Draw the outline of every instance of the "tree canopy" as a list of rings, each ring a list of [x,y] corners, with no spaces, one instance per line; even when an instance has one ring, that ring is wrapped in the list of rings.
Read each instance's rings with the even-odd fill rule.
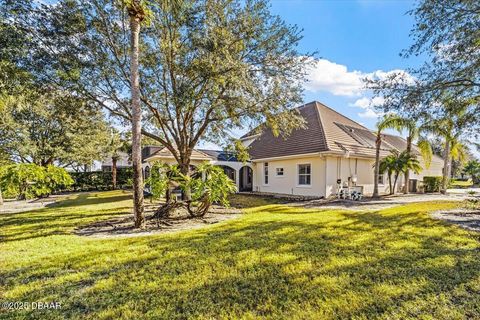
[[[476,1],[462,1],[458,0],[445,2],[432,0],[423,0],[418,2],[415,8],[408,12],[416,20],[411,33],[413,44],[402,52],[403,57],[420,56],[427,58],[425,63],[417,68],[412,68],[402,72],[394,72],[381,79],[366,79],[367,87],[373,90],[375,95],[383,97],[385,102],[381,107],[386,112],[393,111],[414,119],[429,118],[440,119],[447,116],[451,108],[465,109],[466,104],[470,115],[468,119],[469,125],[465,130],[472,135],[478,135],[478,129],[480,125],[480,68],[480,43],[479,39],[480,25],[480,4]],[[454,100],[459,104],[446,107],[450,100]]]
[[[62,92],[44,93],[29,90],[24,94],[10,97],[2,106],[0,125],[0,150],[11,158],[20,162],[33,163],[44,166],[55,163],[65,166],[70,165],[91,165],[93,161],[102,158],[104,147],[108,141],[108,126],[99,110],[92,108],[84,100]]]
[[[188,166],[191,151],[201,139],[221,143],[231,136],[231,129],[265,121],[277,133],[285,134],[302,123],[297,113],[289,109],[301,101],[301,81],[305,73],[305,65],[308,57],[299,53],[296,48],[301,36],[297,27],[288,25],[277,16],[270,13],[267,2],[262,0],[238,1],[204,1],[178,1],[175,6],[164,6],[162,1],[149,1],[149,22],[140,33],[140,83],[142,107],[145,115],[143,134],[154,139],[169,149],[182,167]],[[35,66],[40,78],[59,87],[67,88],[107,109],[114,115],[126,121],[131,119],[130,105],[129,34],[128,16],[114,1],[104,0],[87,1],[77,0],[63,0],[53,5],[39,5],[13,17],[16,23],[29,33],[37,45],[33,44],[30,63]]]

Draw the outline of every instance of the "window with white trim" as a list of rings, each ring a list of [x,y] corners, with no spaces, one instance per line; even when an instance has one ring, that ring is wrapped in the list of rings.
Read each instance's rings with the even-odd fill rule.
[[[298,167],[298,185],[311,185],[311,165],[309,164],[299,164]]]
[[[265,162],[264,165],[264,183],[266,186],[269,182],[268,167],[268,164],[269,166],[268,162]]]
[[[282,167],[280,168],[276,168],[276,176],[284,176],[284,168]]]

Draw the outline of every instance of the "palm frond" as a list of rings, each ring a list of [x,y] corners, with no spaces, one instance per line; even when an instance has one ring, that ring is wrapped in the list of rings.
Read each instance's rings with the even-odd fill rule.
[[[430,143],[427,139],[422,139],[418,141],[417,145],[420,151],[422,157],[424,161],[426,169],[429,169],[431,162],[433,154],[432,147]]]
[[[452,141],[450,154],[452,158],[452,159],[460,161],[462,163],[464,163],[468,157],[468,148],[465,144],[458,140],[453,140],[455,141]]]

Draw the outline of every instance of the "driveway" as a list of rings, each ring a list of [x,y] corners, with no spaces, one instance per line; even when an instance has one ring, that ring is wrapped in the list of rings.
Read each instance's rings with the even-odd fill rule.
[[[448,194],[449,193],[458,194],[467,194],[471,192],[476,192],[474,193],[480,194],[480,187],[475,187],[477,188],[470,187],[472,188],[463,188],[447,189]]]
[[[0,214],[11,213],[15,213],[24,212],[37,209],[40,209],[59,200],[64,198],[66,195],[52,195],[47,198],[43,198],[31,200],[22,200],[24,201],[17,200],[6,200],[2,206],[0,206]]]
[[[346,200],[338,199],[324,199],[293,203],[288,205],[297,206],[301,206],[310,208],[333,209],[376,210],[383,209],[409,203],[435,201],[463,201],[469,196],[467,192],[450,192],[445,195],[437,193],[433,194],[407,194],[409,195],[400,194],[392,196],[388,196],[377,199],[366,198],[361,201]]]

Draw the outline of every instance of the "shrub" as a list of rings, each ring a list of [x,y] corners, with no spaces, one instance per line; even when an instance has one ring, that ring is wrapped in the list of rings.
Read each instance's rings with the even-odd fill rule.
[[[24,163],[5,166],[0,171],[0,186],[7,196],[14,196],[21,200],[34,198],[48,195],[63,188],[70,186],[73,182],[73,180],[65,169],[52,166],[45,167],[34,164],[22,164]]]
[[[90,172],[72,172],[71,175],[74,181],[74,183],[71,188],[76,191],[108,190],[113,189],[112,171],[92,171]],[[133,176],[133,172],[132,168],[118,168],[117,171],[117,187],[123,189],[132,187]]]
[[[439,192],[441,187],[442,181],[443,178],[440,176],[426,176],[423,178],[424,190],[426,193],[431,192]]]
[[[206,214],[213,203],[218,203],[224,206],[229,206],[228,195],[236,191],[235,183],[225,174],[222,168],[207,163],[201,164],[197,167],[195,172],[192,176],[188,176],[181,173],[177,165],[168,165],[157,162],[152,167],[150,178],[146,182],[150,187],[154,200],[167,195],[167,199],[166,204],[159,208],[154,215],[157,217],[168,217],[170,212],[174,209],[185,205],[191,217],[200,217]],[[185,194],[189,193],[192,198],[188,200],[178,202],[170,197],[171,192],[174,187],[179,187]]]

